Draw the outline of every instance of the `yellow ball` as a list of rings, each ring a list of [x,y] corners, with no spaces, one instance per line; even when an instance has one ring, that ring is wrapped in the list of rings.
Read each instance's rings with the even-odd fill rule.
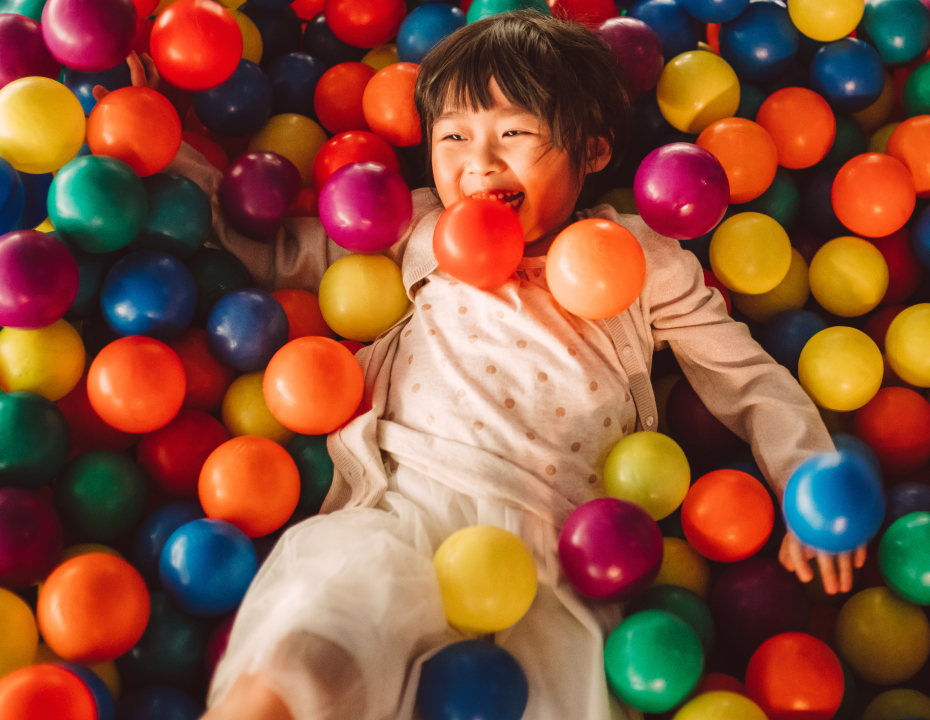
[[[263,51],[263,43],[260,32],[254,22],[244,13],[235,9],[231,9],[231,13],[239,26],[243,40],[243,47],[242,58],[257,64],[261,62]]]
[[[730,692],[722,691],[714,691],[701,694],[689,701],[674,715],[673,720],[767,720],[767,716],[755,703],[745,696]]]
[[[869,152],[886,154],[887,149],[887,145],[890,138],[896,129],[900,126],[901,122],[892,122],[879,127],[872,135],[869,139],[867,151]]]
[[[930,718],[930,697],[916,690],[908,689],[893,689],[880,694],[867,706],[861,720],[901,720],[905,718]]]
[[[871,133],[885,123],[893,111],[895,100],[894,82],[890,73],[885,70],[883,87],[879,97],[873,104],[860,111],[852,113],[852,116],[860,126],[864,133]]]
[[[867,682],[879,685],[888,685],[900,683],[915,675],[930,655],[930,624],[921,607],[898,598],[887,587],[872,587],[857,593],[844,604],[836,620],[835,631],[836,649],[841,658],[847,662],[856,676]]]
[[[856,329],[842,326],[827,328],[813,336],[804,347],[799,358],[798,373],[800,384],[816,404],[829,410],[846,412],[858,409],[871,400],[880,388],[884,367],[881,352],[875,343],[864,333]]]
[[[818,250],[811,263],[809,274],[810,289],[818,303],[831,313],[843,317],[854,317],[862,315],[877,307],[887,291],[889,280],[889,270],[883,255],[872,243],[858,237],[844,236],[829,241]]]
[[[733,293],[732,299],[737,308],[748,317],[758,322],[766,322],[780,312],[791,309],[800,309],[805,305],[810,294],[808,266],[797,249],[792,248],[790,265],[786,277],[770,292],[753,295]]]
[[[400,268],[386,256],[376,255],[349,255],[337,261],[327,269],[321,281],[318,295],[321,313],[327,325],[342,337],[362,342],[368,342],[373,340],[403,317],[409,305]]]
[[[716,54],[699,50],[694,50],[679,55],[667,63],[657,84],[657,103],[662,114],[671,125],[682,132],[698,134],[716,121],[734,116],[739,106],[740,90],[738,78],[729,64]]]
[[[819,42],[831,42],[847,36],[857,26],[863,15],[865,0],[788,0],[788,9],[792,21],[801,33]]]
[[[371,49],[360,61],[379,71],[388,66],[399,62],[399,58],[396,44],[392,43],[387,43]]]
[[[728,289],[745,294],[757,294],[766,293],[774,289],[785,279],[792,262],[792,249],[788,235],[777,221],[766,215],[754,212],[745,212],[734,215],[719,225],[712,238],[709,250],[712,272]]]
[[[888,329],[885,339],[885,349],[888,362],[894,372],[907,383],[919,387],[930,387],[930,303],[921,303],[907,308],[895,317]]]
[[[0,587],[0,679],[16,670],[31,664],[36,653],[39,638],[36,620],[30,607],[17,594]]]
[[[696,593],[706,602],[708,599],[711,587],[711,576],[708,561],[702,556],[685,540],[673,537],[663,537],[664,551],[663,560],[658,574],[651,586],[672,585],[686,588]]]
[[[221,413],[222,423],[231,437],[248,436],[261,436],[285,446],[297,434],[282,425],[272,414],[267,405],[262,390],[264,373],[260,371],[241,375],[228,388],[223,400]]]
[[[504,529],[492,526],[473,526],[461,530],[451,535],[441,544],[434,557],[434,563],[446,616],[450,624],[466,632],[481,634],[498,632],[517,623],[531,606],[537,590],[537,573],[534,559],[520,538]]]
[[[599,199],[597,204],[606,204],[611,205],[619,214],[627,214],[638,215],[639,213],[634,200],[634,192],[632,188],[628,187],[611,189]]]
[[[29,391],[39,394],[54,402],[68,394],[80,380],[85,366],[85,350],[79,333],[65,320],[60,320],[49,326],[35,330],[21,330],[7,327],[0,330],[0,387],[4,392]]]
[[[668,516],[682,503],[690,485],[690,467],[684,453],[678,444],[668,436],[655,432],[636,432],[620,440],[611,451],[605,463],[604,472],[605,489],[608,496],[633,502],[644,508],[657,521]]]
[[[322,127],[311,119],[305,116],[293,113],[286,113],[272,116],[267,122],[250,140],[248,146],[249,152],[274,152],[292,161],[300,173],[304,187],[312,187],[313,182],[312,175],[313,162],[319,150],[328,138]]]
[[[47,218],[34,229],[37,231],[47,233],[56,231],[50,219]]]

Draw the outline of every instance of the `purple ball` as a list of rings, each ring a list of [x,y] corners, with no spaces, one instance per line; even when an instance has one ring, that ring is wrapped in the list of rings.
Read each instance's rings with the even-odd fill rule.
[[[649,587],[659,572],[663,556],[663,540],[657,524],[643,508],[633,502],[612,498],[599,498],[580,505],[567,519],[560,532],[558,550],[563,571],[573,588],[584,596],[610,602],[624,601]]]
[[[243,235],[260,242],[271,242],[275,239],[280,222],[296,199],[302,186],[301,176],[295,165],[285,157],[272,152],[253,152],[242,155],[231,164],[219,185],[218,194],[220,205],[231,225]]]
[[[401,238],[409,226],[412,218],[412,195],[399,173],[383,164],[374,162],[356,162],[344,166],[331,175],[319,196],[319,213],[324,229],[334,242],[353,252],[374,253],[387,249]]]
[[[32,76],[42,76],[57,80],[60,70],[60,66],[46,46],[39,23],[28,17],[12,13],[0,14],[0,89],[14,80]]]
[[[607,41],[622,70],[628,94],[631,100],[637,99],[656,86],[664,67],[662,43],[655,31],[641,20],[629,17],[619,17],[606,20],[597,28],[597,32]]]
[[[634,201],[643,221],[659,234],[679,240],[688,240],[702,236],[714,228],[723,218],[729,202],[729,184],[723,166],[709,151],[691,143],[679,142],[662,146],[653,151],[642,161],[634,180]]]
[[[0,325],[20,329],[35,329],[48,326],[62,318],[76,297],[79,286],[79,272],[77,263],[67,247],[55,238],[34,230],[22,230],[0,235]]]
[[[137,12],[133,0],[48,0],[44,7],[41,18],[41,30],[47,47],[58,61],[72,69],[84,72],[100,72],[114,67],[126,59],[132,49],[136,32]]]
[[[30,587],[47,576],[59,559],[63,546],[63,531],[61,523],[53,508],[30,491],[17,488],[0,488],[0,587],[15,589]]]

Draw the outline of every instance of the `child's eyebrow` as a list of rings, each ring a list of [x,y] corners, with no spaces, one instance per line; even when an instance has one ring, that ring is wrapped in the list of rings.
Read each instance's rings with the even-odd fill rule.
[[[528,115],[535,119],[535,114],[528,110],[519,106],[515,106],[506,110],[497,110],[498,114],[505,118]],[[470,110],[457,109],[455,110],[447,111],[436,117],[435,122],[463,117],[472,113]]]

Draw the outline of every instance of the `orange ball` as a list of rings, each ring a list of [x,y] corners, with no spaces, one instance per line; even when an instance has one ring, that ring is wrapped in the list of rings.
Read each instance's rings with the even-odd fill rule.
[[[376,73],[365,88],[363,96],[363,112],[366,121],[374,133],[386,140],[391,146],[404,147],[418,145],[421,140],[421,124],[414,102],[414,89],[420,65],[407,62],[398,62],[390,65]]]
[[[347,348],[330,338],[309,336],[292,340],[275,353],[264,372],[263,392],[266,403],[273,416],[288,429],[301,434],[316,435],[332,432],[350,419],[362,400],[364,388],[364,378],[357,360]]]
[[[570,225],[557,236],[549,249],[546,266],[546,277],[551,293],[563,307],[582,318],[591,319],[605,319],[624,311],[638,298],[644,283],[646,266],[644,253],[637,239],[626,228],[608,220],[589,218]]]
[[[744,203],[761,196],[774,180],[778,164],[778,152],[774,141],[765,128],[753,121],[736,117],[730,117],[712,123],[697,137],[696,144],[705,149],[718,159],[726,172],[730,190],[730,203]]]
[[[903,163],[910,172],[914,180],[918,197],[925,198],[930,197],[930,115],[922,115],[904,120],[894,131],[888,141],[886,149],[887,154]]]
[[[320,336],[336,339],[336,335],[325,322],[320,309],[318,297],[309,291],[298,289],[282,289],[273,292],[272,296],[279,301],[286,314],[289,325],[288,341],[307,336]]]
[[[378,162],[400,172],[400,165],[396,153],[384,139],[371,132],[357,130],[341,133],[328,140],[322,145],[314,159],[312,171],[314,189],[319,193],[333,173],[345,165],[356,162]]]
[[[37,620],[42,637],[51,649],[65,660],[86,664],[107,662],[129,651],[140,640],[148,622],[150,611],[150,594],[140,573],[125,560],[108,554],[90,553],[75,557],[62,563],[47,578],[39,595],[37,606]]]
[[[175,108],[164,95],[146,87],[125,87],[110,92],[96,104],[87,121],[87,141],[93,154],[114,157],[126,163],[142,178],[161,171],[173,160],[181,145],[182,133],[181,121]]]
[[[318,82],[314,94],[314,108],[321,125],[332,135],[352,130],[370,130],[363,113],[363,96],[366,86],[376,72],[371,66],[360,62],[344,62],[333,66],[324,73]]]
[[[889,475],[904,475],[919,469],[930,460],[930,403],[915,390],[899,387],[886,387],[879,390],[871,400],[854,413],[854,431],[877,455],[883,472]]]
[[[789,169],[810,168],[824,158],[833,146],[836,134],[836,120],[832,109],[822,96],[811,90],[799,87],[787,87],[772,93],[762,104],[756,117],[756,122],[768,131],[776,146],[778,155],[778,164]]]
[[[0,682],[0,716],[5,720],[99,720],[97,704],[89,687],[75,674],[63,667],[50,664],[40,664],[22,668],[4,677]]]
[[[130,336],[115,340],[101,350],[91,364],[88,374],[87,385],[90,404],[103,421],[122,432],[141,434],[154,431],[170,422],[182,407],[186,391],[186,378],[184,366],[177,354],[166,344],[156,339],[142,336]]]
[[[297,506],[300,494],[300,476],[295,462],[288,452],[276,442],[260,436],[240,436],[223,443],[209,455],[200,472],[198,491],[201,504],[207,517],[226,521],[236,526],[250,537],[261,537],[278,529],[290,518]]]
[[[834,180],[832,188],[832,203],[838,219],[855,234],[870,238],[884,237],[895,232],[905,225],[916,205],[916,186],[909,170],[898,160],[888,155],[877,153],[864,153],[853,158],[843,165]]]
[[[714,470],[700,478],[690,488],[681,507],[682,526],[687,540],[701,555],[718,562],[735,562],[752,556],[767,542],[774,525],[774,505],[765,487],[749,473],[731,469]]]

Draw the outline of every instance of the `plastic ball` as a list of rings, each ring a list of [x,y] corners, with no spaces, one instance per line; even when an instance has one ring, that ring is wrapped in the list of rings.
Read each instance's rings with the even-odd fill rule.
[[[671,585],[663,585],[650,588],[633,600],[626,608],[626,618],[645,610],[660,610],[671,614],[686,622],[699,639],[705,656],[710,655],[715,643],[715,631],[713,617],[704,600],[692,590]]]
[[[44,720],[100,720],[96,703],[92,692],[80,678],[66,668],[48,664],[37,664],[14,671],[0,681],[0,707],[8,717],[17,719]]]
[[[165,543],[172,533],[187,522],[203,518],[204,514],[198,502],[179,500],[161,506],[147,515],[134,534],[132,548],[132,562],[149,584],[158,581],[158,568],[160,556]]]
[[[916,68],[906,80],[901,93],[901,100],[906,118],[930,113],[930,65],[923,63]]]
[[[196,720],[201,717],[204,711],[202,704],[193,699],[190,695],[174,687],[163,685],[156,685],[143,688],[123,698],[120,704],[120,712],[125,714],[125,720]]]
[[[399,172],[400,166],[395,152],[385,140],[375,134],[364,131],[349,131],[335,136],[322,145],[313,162],[313,186],[319,194],[333,173],[347,165],[358,162],[373,162],[381,164]]]
[[[316,87],[320,79],[327,70],[327,66],[318,58],[308,54],[295,52],[281,55],[268,65],[266,71],[272,84],[272,114],[297,113],[310,117],[314,116],[313,98]]]
[[[84,141],[85,123],[83,109],[74,94],[61,84],[47,77],[25,77],[7,84],[0,91],[0,155],[20,172],[39,174],[57,170],[74,158]]]
[[[656,86],[665,64],[661,41],[656,33],[651,27],[641,20],[629,17],[607,19],[597,27],[598,34],[607,41],[624,74],[626,88],[630,99],[634,101]]]
[[[5,392],[18,391],[34,392],[54,402],[68,394],[81,379],[85,361],[85,350],[79,334],[70,324],[62,319],[49,326],[36,330],[19,330],[5,327],[0,332],[0,386]]]
[[[11,82],[26,77],[42,76],[55,80],[59,77],[60,65],[49,51],[44,41],[39,23],[32,18],[4,10],[4,15],[0,20],[0,76],[0,89]]]
[[[320,308],[327,325],[342,337],[362,342],[372,341],[404,316],[409,306],[400,267],[384,255],[349,255],[333,263],[324,274],[319,287]]]
[[[884,64],[889,67],[899,67],[921,59],[930,47],[930,10],[922,3],[909,0],[870,0],[865,5],[865,9],[856,35],[876,47]]]
[[[733,293],[733,302],[740,311],[748,317],[758,322],[767,322],[777,314],[786,310],[803,308],[809,297],[810,291],[808,267],[800,253],[792,247],[790,267],[785,277],[775,288],[766,293],[752,295]]]
[[[726,61],[715,54],[702,51],[691,51],[678,56],[667,63],[660,77],[656,88],[658,105],[663,117],[677,130],[689,133],[700,133],[715,121],[732,116],[736,113],[740,99],[740,89],[737,75]]]
[[[907,388],[887,387],[879,390],[871,401],[855,412],[854,425],[856,435],[864,440],[876,454],[884,472],[890,475],[902,475],[918,470],[930,460],[930,404],[918,393]]]
[[[366,49],[357,48],[344,42],[334,35],[326,20],[325,13],[320,12],[306,24],[300,47],[301,51],[319,59],[328,67],[344,62],[360,61],[366,53]]]
[[[336,37],[352,46],[363,48],[372,48],[388,41],[395,37],[405,17],[406,9],[403,0],[326,0],[324,7],[327,23]]]
[[[839,220],[857,234],[867,237],[883,237],[891,234],[903,227],[913,212],[916,201],[916,188],[913,178],[905,165],[891,156],[875,153],[866,153],[849,161],[841,168],[834,181],[832,192],[833,205]]]
[[[911,232],[907,228],[903,228],[897,232],[883,238],[874,238],[870,240],[880,251],[888,267],[889,277],[889,286],[879,305],[885,306],[894,305],[904,302],[914,294],[923,279],[924,271],[915,254]]]
[[[274,354],[287,341],[288,329],[287,317],[281,305],[269,294],[259,290],[247,289],[230,292],[219,300],[214,306],[207,321],[207,331],[211,349],[220,361],[229,366],[245,372],[263,369]]]
[[[771,217],[756,212],[744,212],[733,216],[719,225],[712,238],[710,248],[710,262],[714,275],[730,290],[747,294],[758,294],[770,291],[783,281],[790,267],[792,257],[790,239],[782,227]]]
[[[801,713],[811,720],[831,720],[842,703],[844,691],[844,674],[838,658],[827,644],[805,633],[784,633],[769,639],[756,650],[750,660],[746,674],[746,688],[749,698],[756,702],[769,718],[789,718]]]
[[[856,453],[840,452],[816,454],[804,462],[793,472],[786,487],[782,502],[786,523],[799,540],[807,546],[832,553],[849,552],[867,543],[879,531],[884,513],[884,500],[879,472],[863,457]]]
[[[220,205],[232,226],[249,238],[263,242],[270,242],[275,239],[280,222],[296,198],[301,187],[301,176],[296,166],[287,158],[272,152],[249,152],[236,159],[222,178],[217,193]]]
[[[837,121],[828,103],[818,94],[805,88],[791,87],[773,92],[761,105],[756,120],[770,135],[777,150],[779,165],[792,169],[811,167],[824,159],[833,147],[837,131]]]
[[[695,50],[700,37],[698,25],[681,5],[660,0],[641,0],[628,9],[627,16],[645,22],[657,35],[661,42],[665,61],[669,62],[680,54]]]
[[[698,479],[689,489],[682,505],[682,524],[686,538],[697,551],[709,559],[720,562],[733,562],[747,558],[756,553],[767,541],[774,525],[774,508],[766,488],[749,474],[736,470],[724,469],[711,472]]]
[[[218,616],[237,608],[257,570],[257,561],[254,548],[247,535],[230,523],[220,520],[207,518],[192,521],[178,528],[166,541],[159,563],[159,576],[166,593],[186,612],[196,616]]]
[[[863,720],[893,720],[897,718],[904,720],[919,720],[921,716],[930,715],[930,697],[923,693],[912,689],[899,688],[886,691],[878,695],[867,705],[863,714]]]
[[[284,446],[294,438],[295,432],[282,425],[270,411],[263,394],[262,386],[265,372],[259,371],[241,375],[232,382],[223,398],[222,409],[222,418],[223,426],[231,437],[237,437],[249,435],[266,438]]]
[[[920,607],[899,598],[886,587],[872,587],[858,592],[843,605],[837,618],[835,630],[835,641],[838,655],[850,665],[857,678],[876,685],[893,685],[903,682],[917,673],[930,655],[930,623]]]
[[[335,134],[353,130],[362,130],[366,131],[370,129],[364,115],[364,93],[369,82],[375,75],[374,69],[368,65],[358,62],[347,62],[338,64],[326,71],[317,84],[314,93],[314,109],[321,125],[329,132]]]
[[[182,133],[182,140],[190,145],[204,156],[211,165],[224,173],[228,169],[229,163],[229,158],[225,149],[218,143],[211,139],[192,131],[184,130]]]
[[[51,506],[30,492],[19,488],[5,487],[0,489],[0,587],[18,589],[30,587],[44,578],[55,565],[62,550],[62,524]],[[12,669],[4,660],[5,652],[0,649],[0,678]],[[0,592],[0,605],[5,601]]]
[[[0,679],[19,669],[32,664],[38,644],[38,631],[35,618],[29,605],[13,592],[0,587],[0,648]]]
[[[696,686],[703,670],[704,654],[701,643],[693,629],[682,619],[664,610],[650,609],[630,615],[609,636],[604,651],[605,668],[609,685],[621,700],[633,707],[651,713],[658,713],[670,710],[687,697]]]
[[[295,289],[281,289],[273,292],[272,296],[280,302],[288,318],[289,328],[288,342],[300,337],[311,336],[320,336],[336,339],[336,335],[326,324],[320,310],[318,297],[307,290]]]
[[[362,57],[361,61],[371,66],[377,71],[381,70],[392,64],[400,62],[397,51],[397,45],[394,43],[386,43],[370,50]]]
[[[883,373],[883,363],[880,350],[867,335],[853,328],[838,326],[825,329],[811,338],[801,352],[798,365],[798,376],[803,388],[820,407],[840,412],[845,412],[858,409],[872,399],[880,386]]]
[[[273,152],[291,161],[299,170],[304,188],[312,186],[314,161],[318,152],[328,138],[322,127],[308,117],[293,113],[286,113],[272,116],[262,129],[249,140],[249,152]]]
[[[930,512],[914,512],[900,518],[892,523],[881,539],[878,559],[883,578],[890,588],[903,599],[921,605],[930,605]]]
[[[726,170],[718,158],[705,148],[689,143],[672,143],[653,150],[642,162],[636,172],[633,190],[636,209],[648,226],[660,234],[680,240],[694,239],[712,230],[724,216],[731,192]]]
[[[13,328],[32,329],[49,326],[61,318],[73,302],[78,292],[79,276],[77,263],[65,247],[53,237],[33,230],[20,230],[0,235],[0,276],[4,280],[0,285],[0,325]]]
[[[366,84],[362,97],[362,108],[365,121],[373,133],[381,137],[394,147],[405,147],[419,145],[421,140],[421,130],[420,119],[415,107],[413,99],[414,88],[419,66],[409,62],[399,62],[391,65],[376,73]],[[425,6],[419,9],[430,7],[449,7],[437,4]]]
[[[743,446],[743,441],[709,411],[686,378],[680,378],[669,393],[667,403],[668,433],[682,448],[688,457],[709,463],[714,463],[734,454]]]
[[[827,327],[826,322],[817,314],[801,309],[781,311],[767,321],[758,340],[764,349],[780,364],[789,369],[793,375],[797,376],[799,358],[804,347],[812,337]]]
[[[187,328],[168,344],[176,352],[184,367],[186,379],[186,388],[183,406],[189,408],[206,412],[213,412],[220,407],[227,389],[235,377],[235,370],[221,363],[211,351],[206,331],[198,328]]]
[[[894,83],[890,73],[885,70],[882,90],[877,100],[865,109],[855,112],[851,116],[866,134],[872,132],[885,123],[891,115],[896,101],[896,95]]]
[[[37,488],[50,483],[68,460],[69,436],[67,420],[54,403],[39,395],[31,392],[17,391],[0,395],[0,485],[14,487]]]
[[[301,481],[301,493],[296,512],[312,515],[318,514],[332,484],[334,465],[326,446],[326,436],[318,435],[296,435],[286,448],[297,465]]]
[[[860,316],[877,307],[888,289],[888,267],[881,253],[871,242],[854,237],[841,237],[830,241],[821,247],[811,262],[809,276],[811,291],[821,306],[833,314],[845,317]]]
[[[263,43],[260,31],[252,19],[248,17],[245,13],[231,9],[234,17],[242,35],[243,43],[242,59],[258,64],[261,62],[263,53]]]
[[[86,72],[97,72],[109,69],[123,61],[130,52],[135,38],[137,13],[132,0],[49,0],[44,6],[41,23],[42,35],[49,50],[58,62],[76,70]]]
[[[502,647],[478,640],[463,640],[447,646],[423,663],[416,698],[417,707],[423,720],[453,720],[457,718],[472,718],[476,720],[520,720],[527,706],[529,691],[526,675],[515,658]]]
[[[930,486],[919,482],[903,482],[892,487],[885,493],[886,503],[885,524],[887,525],[906,515],[916,512],[930,512]]]
[[[429,3],[416,8],[405,17],[397,32],[397,52],[401,62],[419,64],[430,50],[444,38],[466,24],[466,15],[459,8],[441,3]]]
[[[148,211],[148,201],[144,185],[137,175],[126,163],[111,157],[90,155],[77,158],[58,172],[49,189],[48,202],[49,217],[57,232],[86,252],[99,253],[114,251],[126,247],[143,227]]]
[[[674,720],[730,720],[767,720],[767,715],[753,702],[748,698],[733,692],[723,691],[713,691],[701,694],[687,702],[674,716]]]
[[[928,329],[930,329],[930,304],[922,303],[910,307],[898,314],[890,324],[885,339],[885,347],[889,365],[902,380],[917,387],[930,387],[930,364],[928,352]]]
[[[0,236],[20,227],[25,205],[25,195],[23,183],[19,173],[7,161],[0,158]]]
[[[193,99],[193,106],[198,118],[209,130],[223,136],[238,137],[252,134],[260,129],[272,115],[273,88],[272,81],[258,65],[243,58],[229,78],[216,87],[196,93]]]
[[[167,253],[183,260],[188,259],[201,247],[209,234],[212,224],[212,211],[209,198],[198,185],[186,177],[162,172],[143,180],[148,199],[149,211],[140,233],[134,238],[129,247],[134,250],[152,250]]]
[[[905,120],[896,128],[888,140],[886,152],[904,164],[908,169],[914,179],[918,197],[927,198],[930,194],[930,153],[927,149],[930,138],[930,116],[920,116]]]
[[[96,663],[109,661],[130,650],[143,634],[150,615],[150,596],[141,575],[126,560],[100,553],[89,553],[66,561],[57,567],[47,578],[38,599],[37,615],[40,632],[51,649],[64,659],[82,663]]]
[[[242,34],[232,14],[220,4],[204,0],[177,0],[159,14],[152,29],[150,43],[152,57],[162,77],[173,85],[183,90],[200,91],[216,87],[227,80],[235,71],[242,57],[243,45]]]
[[[811,62],[810,77],[812,89],[824,97],[837,112],[852,112],[863,111],[878,100],[884,87],[885,75],[880,57],[874,48],[861,40],[853,38],[844,38],[821,47]]]
[[[686,457],[678,444],[668,436],[653,432],[636,432],[626,437],[616,444],[608,456],[604,468],[604,485],[608,496],[633,502],[644,508],[654,520],[659,520],[671,514],[683,501],[690,485],[690,468]]]
[[[721,57],[728,62],[739,77],[754,82],[764,82],[775,79],[786,70],[797,53],[799,45],[799,31],[792,22],[787,9],[778,3],[763,2],[750,4],[737,18],[722,25],[719,37]]]
[[[301,20],[290,6],[272,8],[262,7],[253,2],[246,2],[238,7],[239,11],[248,16],[258,30],[262,40],[262,63],[269,64],[282,54],[299,51],[301,43]]]
[[[564,523],[559,536],[559,557],[564,573],[575,590],[586,597],[613,602],[629,599],[650,585],[657,575],[662,561],[663,543],[658,527],[645,510],[630,502],[613,498],[602,498],[587,502],[577,508]]]
[[[144,433],[154,431],[170,422],[180,409],[184,399],[186,382],[183,365],[175,352],[158,339],[139,336],[131,336],[113,341],[100,351],[90,366],[87,383],[89,400],[94,410],[106,423],[119,430],[130,433]]]
[[[663,560],[658,574],[653,582],[653,587],[671,586],[683,588],[693,592],[706,602],[709,596],[711,584],[710,569],[708,561],[695,550],[686,540],[675,537],[663,537]]]
[[[248,270],[236,256],[223,249],[202,247],[188,260],[187,264],[193,275],[197,286],[198,302],[195,317],[195,324],[204,324],[210,312],[217,301],[230,292],[248,288],[253,284]]]
[[[701,132],[695,143],[715,156],[725,170],[729,186],[729,202],[735,204],[747,202],[760,196],[771,184],[775,176],[779,159],[776,145],[768,131],[757,123],[741,118],[726,118],[713,123]]]
[[[804,35],[820,42],[830,42],[838,40],[850,34],[857,26],[862,18],[864,4],[863,0],[791,0],[788,7],[791,20]]]

